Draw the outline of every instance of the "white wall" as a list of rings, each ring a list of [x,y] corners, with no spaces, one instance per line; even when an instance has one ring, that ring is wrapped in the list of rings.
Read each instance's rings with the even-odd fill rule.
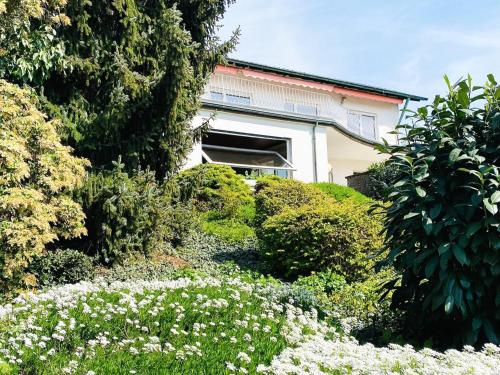
[[[399,118],[399,108],[397,104],[388,103],[351,97],[346,97],[340,105],[344,110],[338,112],[343,114],[343,117],[337,120],[343,125],[346,126],[347,122],[347,114],[349,110],[370,113],[375,115],[378,133],[378,139],[380,140],[383,138],[392,144],[396,144],[396,139],[395,135],[389,134],[387,133],[394,130]]]
[[[314,182],[314,177],[312,136],[313,126],[305,123],[261,117],[229,112],[218,111],[216,118],[212,123],[212,129],[217,130],[274,137],[285,138],[290,139],[291,153],[289,158],[294,166],[297,170],[293,172],[293,178],[307,182]],[[318,181],[328,181],[328,161],[327,132],[325,127],[319,126],[316,129],[316,143],[317,161]],[[193,149],[187,160],[185,167],[186,169],[202,162],[201,149],[201,145],[197,144]],[[207,110],[201,110],[195,118],[193,122],[193,126],[199,126],[204,120],[210,116],[211,112]]]
[[[347,176],[351,175],[355,172],[363,172],[367,170],[369,166],[374,162],[365,160],[341,159],[335,159],[329,161],[332,169],[332,182],[342,185],[347,185],[346,175]]]

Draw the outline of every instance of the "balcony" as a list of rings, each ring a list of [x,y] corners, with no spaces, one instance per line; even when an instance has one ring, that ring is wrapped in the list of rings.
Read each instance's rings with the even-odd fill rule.
[[[249,79],[237,76],[221,74],[214,74],[207,85],[201,99],[210,102],[223,103],[235,106],[252,108],[267,111],[278,114],[293,115],[310,119],[333,121],[340,124],[349,131],[368,139],[377,139],[378,134],[375,122],[375,116],[366,115],[358,116],[337,103],[334,95],[322,93],[317,91],[298,88],[286,85],[276,84],[255,79]]]
[[[205,89],[202,99],[210,101],[227,103],[228,104],[260,109],[270,111],[274,113],[293,114],[303,116],[310,118],[319,118],[331,120],[337,120],[345,116],[345,111],[335,106],[334,99],[332,96],[313,91],[290,87],[285,85],[281,85],[222,74],[214,74]]]

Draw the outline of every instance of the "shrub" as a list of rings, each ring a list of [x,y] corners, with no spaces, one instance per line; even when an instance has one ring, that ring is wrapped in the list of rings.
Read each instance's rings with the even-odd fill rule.
[[[72,190],[81,185],[83,180],[87,161],[73,156],[71,148],[62,145],[58,134],[59,122],[52,120],[48,121],[45,115],[36,109],[37,103],[30,92],[0,79],[0,254],[0,289],[13,289],[20,287],[32,286],[37,283],[33,276],[25,272],[32,259],[43,254],[48,244],[59,238],[68,238],[82,235],[86,232],[83,225],[84,215],[80,206],[69,197]]]
[[[37,278],[41,286],[49,286],[59,284],[69,284],[76,283],[83,280],[91,280],[94,274],[94,267],[92,258],[76,250],[68,249],[58,249],[54,251],[50,251],[45,255],[35,259],[30,268],[30,270]]]
[[[333,183],[321,182],[319,183],[313,183],[312,185],[318,188],[326,194],[332,197],[338,201],[342,201],[348,198],[350,198],[359,203],[370,203],[371,199],[361,193],[350,187],[340,185]]]
[[[398,178],[398,170],[396,165],[389,163],[383,162],[375,163],[370,166],[368,170],[368,196],[374,199],[379,200],[383,199],[386,195],[391,186],[395,183]]]
[[[244,178],[236,173],[231,167],[223,165],[206,164],[202,164],[177,174],[175,179],[180,189],[180,198],[182,202],[187,202],[193,200],[197,209],[202,212],[213,211],[212,215],[220,219],[235,217],[239,209],[243,205],[251,205],[253,202],[251,188],[244,182]]]
[[[258,228],[263,224],[268,217],[275,215],[287,208],[298,208],[304,205],[324,204],[327,199],[326,195],[316,187],[302,182],[290,179],[284,179],[273,176],[274,177],[265,177],[258,180],[255,189],[255,203],[256,207],[255,224]]]
[[[234,243],[240,242],[255,235],[254,229],[248,225],[231,219],[220,219],[222,220],[204,221],[202,224],[202,229],[206,234],[214,235],[227,242]]]
[[[149,171],[138,171],[135,175],[129,176],[123,169],[123,164],[117,161],[114,170],[91,174],[78,195],[87,216],[88,239],[72,245],[82,249],[91,256],[96,256],[98,260],[106,264],[111,264],[116,260],[130,253],[137,252],[147,256],[153,249],[163,248],[168,241],[176,244],[180,243],[187,233],[193,222],[193,215],[189,206],[171,205],[171,195],[164,192],[163,187],[156,182],[154,174]]]
[[[383,335],[387,329],[395,329],[394,324],[397,320],[389,310],[389,297],[380,298],[380,290],[382,285],[395,275],[391,269],[385,269],[380,272],[371,274],[367,279],[359,282],[348,283],[344,277],[329,269],[308,276],[299,278],[293,285],[313,292],[324,310],[330,311],[330,316],[340,321],[345,330],[356,335],[358,339],[370,333],[369,341],[379,340],[379,336]]]
[[[342,202],[336,202],[326,205],[305,205],[298,208],[286,208],[282,212],[268,218],[262,225],[258,233],[261,241],[262,250],[277,270],[290,279],[302,275],[307,275],[312,271],[318,271],[329,268],[351,281],[365,278],[374,261],[369,257],[375,255],[382,245],[382,239],[379,233],[382,227],[378,219],[371,215],[367,214],[367,207],[349,199]]]
[[[429,338],[444,346],[468,343],[499,342],[500,312],[500,217],[499,213],[500,197],[500,89],[491,74],[484,88],[473,87],[470,77],[451,86],[447,80],[450,91],[446,97],[436,96],[432,105],[419,109],[414,115],[415,127],[405,126],[407,133],[401,146],[381,146],[380,150],[391,154],[389,162],[397,167],[401,173],[386,200],[389,204],[385,225],[387,232],[385,242],[389,251],[388,260],[402,275],[401,280],[395,280],[386,287],[394,291],[392,305],[405,311],[407,330],[422,340]]]

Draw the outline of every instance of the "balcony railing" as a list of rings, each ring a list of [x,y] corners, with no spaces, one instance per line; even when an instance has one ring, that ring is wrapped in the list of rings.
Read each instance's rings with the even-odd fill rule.
[[[225,103],[251,107],[268,110],[275,112],[292,113],[312,117],[317,117],[334,120],[342,118],[342,110],[335,106],[333,97],[326,94],[275,84],[221,74],[215,74],[212,77],[203,94],[202,98],[207,100],[225,102]]]
[[[222,74],[214,74],[211,78],[205,89],[202,99],[245,107],[262,109],[276,113],[293,114],[304,117],[332,120],[340,124],[348,130],[365,138],[374,140],[378,138],[377,124],[375,122],[375,115],[365,114],[360,117],[359,123],[354,124],[352,119],[355,115],[337,103],[334,96],[311,90],[303,89],[257,80]]]

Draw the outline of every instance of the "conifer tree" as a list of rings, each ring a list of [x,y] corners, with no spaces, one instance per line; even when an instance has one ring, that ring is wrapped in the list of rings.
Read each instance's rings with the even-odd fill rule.
[[[4,56],[0,65],[0,77],[16,83],[25,83],[33,86],[44,104],[44,108],[50,115],[60,118],[65,126],[64,136],[80,156],[89,158],[95,167],[107,167],[121,155],[128,169],[148,166],[155,170],[158,179],[179,168],[199,133],[191,129],[190,123],[199,107],[199,98],[209,74],[235,44],[236,34],[229,41],[221,42],[216,35],[219,23],[227,7],[235,0],[67,0],[40,1],[43,16],[24,20],[15,33],[19,39],[13,44],[11,38],[0,40],[0,50]],[[6,27],[14,3],[19,1],[0,0],[4,10],[0,18],[0,28]],[[25,55],[26,42],[37,57],[31,60]],[[57,2],[56,10],[64,6],[64,16],[53,10]]]

